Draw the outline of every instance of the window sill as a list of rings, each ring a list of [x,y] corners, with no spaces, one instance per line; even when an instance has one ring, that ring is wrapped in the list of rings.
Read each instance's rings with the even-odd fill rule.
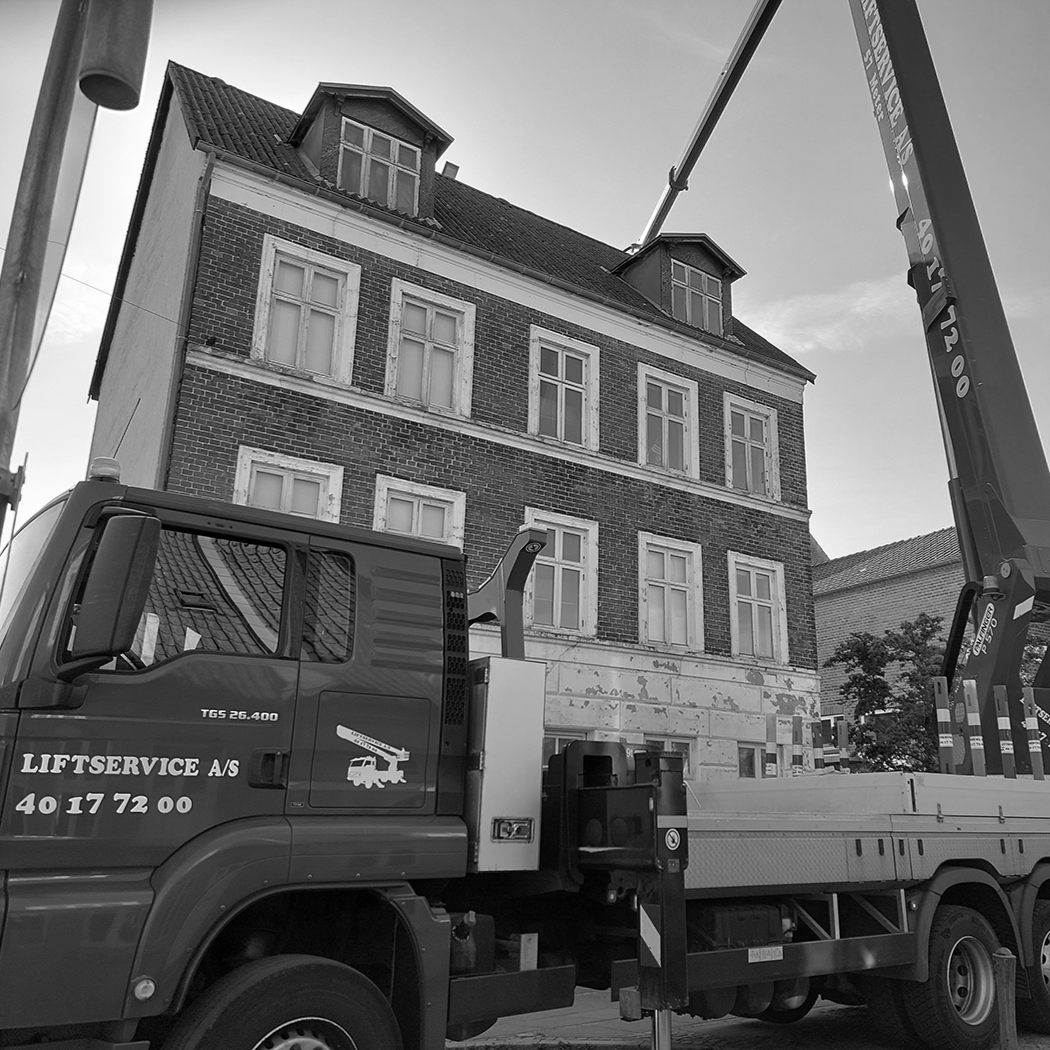
[[[694,472],[689,470],[681,470],[643,462],[640,460],[636,463],[639,467],[655,474],[668,477],[679,478],[696,481],[700,480],[698,472]]]
[[[732,653],[730,658],[734,661],[751,666],[777,668],[786,668],[792,666],[776,657],[765,658],[739,653]]]
[[[705,656],[705,651],[702,646],[698,647],[692,643],[679,644],[658,642],[653,642],[646,640],[639,640],[638,645],[647,652],[661,653],[678,656]]]
[[[575,639],[581,641],[596,639],[596,632],[573,631],[571,629],[532,624],[526,624],[526,630],[537,636],[565,639]]]
[[[253,353],[250,359],[252,363],[261,368],[274,373],[341,389],[351,389],[351,382],[338,377],[321,373],[316,373],[308,370],[271,361],[262,356],[258,356]]]
[[[540,434],[534,431],[530,430],[527,432],[529,437],[546,445],[563,448],[574,449],[584,452],[596,453],[600,450],[585,443],[578,443]]]
[[[456,409],[449,409],[430,405],[385,391],[383,396],[392,403],[437,416],[455,419],[470,419],[470,416]]]
[[[779,504],[783,502],[779,495],[761,495],[745,490],[734,487],[730,484],[726,484],[726,488],[740,496],[755,500],[762,503],[771,504]]]

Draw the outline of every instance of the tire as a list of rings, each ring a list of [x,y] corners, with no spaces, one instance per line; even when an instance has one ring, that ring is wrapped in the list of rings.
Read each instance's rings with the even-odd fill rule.
[[[758,1019],[768,1023],[784,1025],[794,1023],[802,1019],[811,1011],[819,996],[819,990],[815,981],[803,978],[800,981],[791,981],[777,982],[773,1001],[767,1009],[758,1015]],[[781,994],[781,985],[789,986],[785,994]]]
[[[998,1037],[998,1022],[992,956],[1001,944],[990,924],[977,912],[961,906],[941,905],[934,915],[929,944],[929,978],[925,983],[901,982],[904,1005],[913,1028],[931,1050],[987,1050]]]
[[[1018,1027],[1033,1032],[1050,1033],[1050,902],[1041,900],[1035,903],[1032,924],[1032,933],[1035,956],[1034,965],[1028,969],[1028,983],[1031,995],[1030,999],[1016,999],[1016,1014]]]
[[[913,1027],[904,1004],[902,992],[903,982],[875,975],[864,974],[858,977],[871,1020],[875,1028],[895,1046],[904,1047],[920,1047],[924,1044]]]
[[[258,960],[237,969],[213,984],[183,1012],[163,1045],[164,1050],[302,1050],[402,1050],[402,1039],[390,1005],[376,986],[357,971],[339,963],[307,955],[287,955]]]

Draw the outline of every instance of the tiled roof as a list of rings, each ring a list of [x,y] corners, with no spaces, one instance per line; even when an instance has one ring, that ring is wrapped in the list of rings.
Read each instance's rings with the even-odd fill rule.
[[[508,263],[541,278],[560,282],[660,324],[699,335],[698,331],[674,320],[611,271],[629,257],[625,252],[448,177],[436,176],[434,217],[440,225],[440,235],[492,258],[495,263]],[[168,74],[175,85],[194,145],[217,147],[231,156],[314,185],[317,181],[287,141],[301,115],[175,63],[169,63]],[[802,378],[813,379],[813,373],[735,318],[733,339],[724,339],[704,333],[704,341]],[[419,233],[434,236],[433,227],[419,220]],[[351,194],[330,190],[350,202],[356,200]],[[411,219],[396,215],[399,224],[414,223]],[[384,210],[370,205],[372,211],[380,214]]]
[[[813,566],[813,594],[817,596],[946,565],[962,563],[954,526],[931,533],[833,559]]]

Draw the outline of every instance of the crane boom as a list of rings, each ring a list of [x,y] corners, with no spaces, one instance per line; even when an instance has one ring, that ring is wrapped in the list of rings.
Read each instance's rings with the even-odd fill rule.
[[[336,735],[357,745],[387,760],[406,761],[410,758],[410,753],[402,748],[398,748],[374,739],[342,725],[337,725],[336,730]]]
[[[994,688],[1006,686],[1014,740],[1025,739],[1019,670],[1032,613],[1045,613],[1050,603],[1050,475],[915,0],[849,0],[897,206],[898,222],[909,255],[909,281],[917,296],[931,364],[949,468],[952,501],[968,583],[957,609],[953,645],[959,646],[962,622],[972,611],[977,634],[965,677],[975,681],[989,773],[1003,772]],[[956,765],[964,772],[971,768],[964,736],[956,735]],[[1050,665],[1045,659],[1035,685],[1050,685]],[[1028,755],[1018,753],[1018,770],[1027,773]],[[950,672],[956,659],[950,645],[946,668]],[[958,680],[953,686],[953,699],[962,693]]]

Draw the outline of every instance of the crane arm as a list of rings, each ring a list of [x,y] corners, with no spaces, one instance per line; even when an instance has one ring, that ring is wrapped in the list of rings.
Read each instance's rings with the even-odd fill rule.
[[[387,760],[407,761],[410,756],[408,751],[383,743],[342,725],[337,725],[336,730],[337,736],[355,744]]]
[[[1050,473],[1021,373],[915,0],[849,0],[872,101],[890,173],[901,232],[909,255],[909,281],[916,293],[929,354],[950,475],[950,492],[968,584],[956,618],[972,613],[977,632],[965,677],[976,682],[989,773],[1002,772],[994,687],[1007,687],[1014,739],[1024,739],[1019,670],[1031,616],[1050,608]],[[1027,754],[1018,753],[1018,770],[1026,772]],[[962,635],[958,622],[952,631],[953,645]],[[967,771],[970,756],[963,754],[959,766]],[[954,665],[955,654],[950,651],[945,664]],[[1045,663],[1039,678],[1050,673]]]

